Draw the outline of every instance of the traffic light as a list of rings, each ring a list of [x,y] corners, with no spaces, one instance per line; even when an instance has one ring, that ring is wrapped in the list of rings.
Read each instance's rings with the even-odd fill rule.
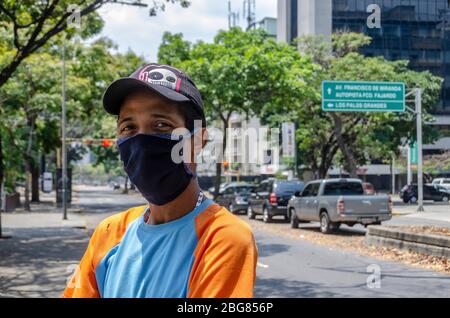
[[[107,148],[111,146],[111,140],[109,139],[103,139],[102,144],[103,147]]]

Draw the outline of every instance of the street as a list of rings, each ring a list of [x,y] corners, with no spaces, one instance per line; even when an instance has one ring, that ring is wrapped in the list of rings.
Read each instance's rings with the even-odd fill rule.
[[[301,241],[279,237],[255,230],[259,253],[259,265],[257,271],[257,282],[255,292],[256,297],[403,297],[450,297],[450,276],[429,271],[416,269],[398,264],[367,257],[352,253],[317,245],[306,241]],[[381,283],[380,288],[369,288],[366,283],[370,274],[366,271],[371,264],[379,265],[381,272]]]
[[[261,220],[251,221],[259,251],[259,260],[257,270],[256,297],[450,297],[450,275],[384,260],[322,244],[317,244],[305,239],[296,239],[276,234],[275,230],[266,231]],[[125,195],[106,187],[83,187],[77,189],[72,208],[82,212],[69,214],[69,221],[62,221],[59,211],[23,213],[19,212],[3,214],[4,234],[11,235],[11,239],[0,241],[0,297],[59,297],[64,287],[67,278],[83,254],[88,242],[89,236],[100,221],[110,215],[145,202],[136,194]],[[397,216],[387,223],[398,224],[429,224],[450,226],[447,222],[423,218],[404,216]],[[344,227],[338,235],[341,240],[363,240],[365,229],[361,227],[350,228]],[[368,271],[371,264],[380,269],[380,288],[369,288],[367,282],[369,277],[373,272]],[[309,230],[315,235],[324,236],[316,231],[317,224],[301,225],[301,229],[295,231]],[[289,231],[289,225],[281,222],[267,225],[283,232]],[[247,216],[239,216],[245,220]]]

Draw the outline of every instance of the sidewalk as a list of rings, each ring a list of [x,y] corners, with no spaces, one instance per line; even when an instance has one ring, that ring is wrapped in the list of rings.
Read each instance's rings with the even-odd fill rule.
[[[89,238],[84,226],[84,222],[79,215],[69,214],[70,221],[62,221],[62,213],[48,212],[40,212],[22,213],[2,213],[3,235],[10,235],[11,239],[0,239],[0,297],[59,297],[63,291],[66,281],[70,277],[83,254],[88,243]]]
[[[130,206],[136,206],[142,203],[142,199],[132,190],[129,195],[124,195],[119,191],[114,191],[109,187],[75,186],[72,198],[72,203],[68,209],[68,221],[62,221],[62,209],[55,206],[55,193],[40,193],[40,204],[31,203],[31,212],[27,212],[21,207],[12,212],[2,213],[3,235],[10,235],[11,239],[0,239],[0,297],[60,297],[68,279],[71,275],[84,253],[89,240],[89,234],[101,220],[114,213],[125,210]]]
[[[406,204],[402,202],[398,196],[393,196],[393,215],[397,216],[427,220],[435,221],[448,222],[450,225],[450,203],[439,202],[425,201],[424,204],[424,212],[417,212],[418,207],[417,204]]]

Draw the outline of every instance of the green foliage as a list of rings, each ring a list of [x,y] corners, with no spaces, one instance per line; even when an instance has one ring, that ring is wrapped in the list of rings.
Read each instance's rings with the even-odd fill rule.
[[[164,32],[161,44],[158,51],[158,62],[162,64],[173,65],[179,65],[183,62],[189,60],[190,58],[191,43],[187,41],[183,40],[183,36],[181,33],[173,34],[169,32]]]

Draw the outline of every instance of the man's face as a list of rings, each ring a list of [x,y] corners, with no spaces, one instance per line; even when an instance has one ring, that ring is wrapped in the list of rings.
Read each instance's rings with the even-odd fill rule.
[[[140,91],[130,95],[124,102],[121,108],[118,121],[117,132],[119,138],[128,137],[140,134],[145,134],[172,133],[176,128],[185,128],[185,121],[176,104],[165,99],[155,93],[147,91]]]
[[[161,134],[159,133],[171,134],[174,130],[182,128],[186,129],[185,119],[181,113],[177,104],[169,101],[155,93],[148,91],[140,91],[129,95],[123,104],[120,111],[117,128],[117,132],[118,138],[130,137],[139,134]],[[199,154],[202,148],[206,145],[207,133],[205,129],[201,129],[190,141],[190,147],[191,151],[185,153],[190,162],[189,166],[193,171],[196,169],[195,164],[193,164],[195,156]]]

